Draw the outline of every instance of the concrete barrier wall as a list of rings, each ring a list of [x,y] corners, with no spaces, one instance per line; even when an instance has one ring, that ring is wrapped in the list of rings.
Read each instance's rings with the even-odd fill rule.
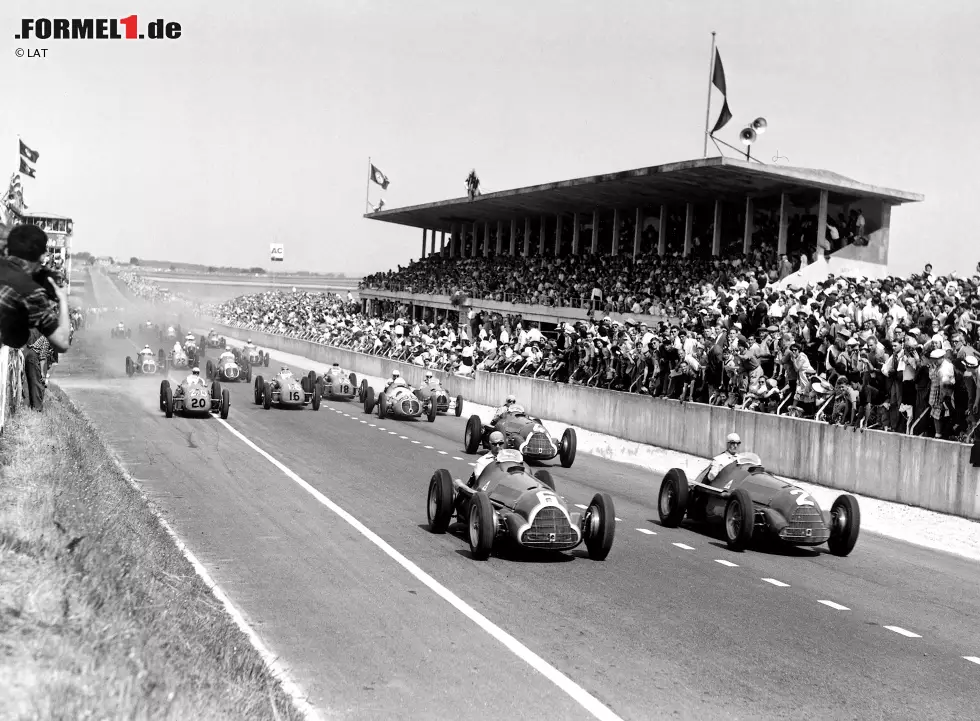
[[[969,465],[970,446],[940,440],[873,431],[861,432],[816,422],[581,387],[516,376],[479,372],[473,380],[437,372],[448,392],[477,403],[496,406],[511,392],[533,415],[620,438],[708,458],[723,450],[725,435],[734,431],[741,435],[744,449],[759,454],[773,473],[856,493],[980,520],[980,470]],[[421,384],[424,370],[418,366],[282,336],[216,325],[224,335],[243,340],[250,336],[258,345],[326,363],[337,362],[356,373],[387,377],[396,366],[410,383]]]

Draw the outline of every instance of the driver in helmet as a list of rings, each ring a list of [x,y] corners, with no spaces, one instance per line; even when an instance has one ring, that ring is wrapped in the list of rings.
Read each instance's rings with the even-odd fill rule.
[[[521,406],[517,405],[516,398],[513,394],[510,394],[506,397],[504,405],[496,409],[490,425],[495,425],[498,420],[504,415],[511,412],[520,411],[524,411]]]
[[[204,380],[200,375],[200,367],[193,367],[190,375],[184,380],[187,385],[205,385]]]
[[[246,351],[250,352],[256,350],[256,346],[253,343],[252,339],[250,338],[246,341],[245,347]]]
[[[179,341],[176,341],[173,347],[173,356],[175,359],[184,357],[185,355],[184,351]]]
[[[388,383],[385,390],[386,394],[392,387],[406,386],[407,384],[401,376],[400,370],[393,370],[391,379]]]
[[[224,350],[221,354],[219,358],[220,361],[232,360],[233,362],[235,359],[234,354],[232,351],[230,346],[226,346]]]
[[[149,359],[152,359],[154,355],[153,352],[148,344],[145,344],[143,348],[139,352],[140,361],[143,362]]]
[[[288,367],[283,366],[280,370],[279,375],[282,379],[290,378],[294,375]]]
[[[185,345],[190,346],[196,345],[195,339],[193,334],[189,333],[185,336]]]
[[[472,473],[467,483],[468,487],[475,488],[478,479],[483,471],[488,465],[496,460],[499,453],[505,446],[506,442],[504,434],[499,431],[493,431],[490,435],[488,441],[491,450],[478,460]]]
[[[730,433],[726,439],[726,450],[712,459],[710,469],[707,475],[707,481],[713,481],[723,469],[737,460],[741,443],[740,436],[736,433]]]

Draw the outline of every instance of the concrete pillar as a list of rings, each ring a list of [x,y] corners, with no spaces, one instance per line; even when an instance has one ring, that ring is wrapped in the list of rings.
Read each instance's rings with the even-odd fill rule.
[[[617,256],[619,252],[620,232],[620,220],[621,218],[619,209],[615,207],[613,215],[613,229],[612,248],[611,252],[613,256]]]
[[[777,254],[780,255],[786,253],[788,237],[789,209],[789,201],[786,193],[782,193],[780,197],[780,205],[778,225],[777,248]]]
[[[523,257],[528,257],[530,252],[531,221],[530,217],[525,217],[525,223],[523,245]]]
[[[516,218],[512,218],[510,223],[509,246],[509,253],[511,257],[514,257],[516,253],[516,239],[517,223]]]
[[[719,256],[721,252],[721,236],[722,214],[722,204],[720,200],[716,200],[714,211],[714,224],[712,240],[712,256]]]
[[[881,201],[881,207],[880,211],[881,217],[881,224],[879,229],[876,233],[879,240],[875,245],[880,249],[878,261],[887,266],[890,241],[890,217],[892,205],[885,201]],[[868,232],[866,227],[866,233]]]
[[[664,256],[666,252],[667,230],[668,215],[667,214],[667,206],[663,203],[660,207],[660,222],[657,252],[659,256]]]
[[[540,220],[539,233],[538,255],[543,256],[545,252],[546,223],[546,216],[541,216]]]
[[[752,237],[754,229],[754,204],[751,197],[746,197],[745,220],[743,234],[743,254],[749,254],[752,244]]]
[[[484,230],[484,236],[483,253],[484,257],[489,257],[490,253],[490,227],[489,222],[484,222],[483,226]]]
[[[426,256],[426,237],[427,231],[424,227],[422,230],[422,241],[421,254],[420,259],[424,259]]]
[[[554,247],[555,251],[554,254],[556,258],[560,255],[562,236],[562,216],[557,213],[556,218],[555,243]]]
[[[599,224],[599,212],[596,208],[593,213],[592,231],[591,252],[593,256],[598,254]]]
[[[446,243],[446,235],[445,231],[440,231],[440,253],[444,252]]]
[[[686,203],[686,212],[684,236],[683,257],[687,257],[691,254],[692,244],[693,218],[693,203]]]
[[[573,228],[572,251],[572,255],[579,255],[580,249],[580,241],[581,219],[578,212],[573,212]]]
[[[827,215],[829,194],[828,190],[820,190],[817,231],[817,239],[818,243],[826,237],[827,227],[826,219]],[[818,255],[823,256],[825,252],[818,244],[817,249]],[[785,252],[785,245],[783,248],[780,252]]]
[[[460,225],[456,223],[451,224],[450,239],[450,258],[454,258],[457,256],[458,248],[458,242],[460,231]]]
[[[641,247],[643,224],[644,220],[642,208],[637,207],[635,213],[636,220],[635,223],[633,253],[633,259],[636,260],[639,255]]]
[[[502,221],[498,220],[496,228],[496,250],[495,255],[499,257],[502,253],[503,241],[503,225]]]
[[[475,222],[471,224],[471,237],[472,245],[470,255],[471,258],[476,258],[478,254],[479,238],[479,225]]]

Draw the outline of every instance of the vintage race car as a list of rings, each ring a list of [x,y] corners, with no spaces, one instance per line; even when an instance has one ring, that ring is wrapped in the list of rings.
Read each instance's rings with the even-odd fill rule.
[[[213,380],[237,382],[238,381],[251,382],[251,368],[247,366],[244,369],[240,367],[234,358],[217,359],[217,361],[207,360],[205,370],[207,380]]]
[[[255,376],[254,389],[254,401],[256,405],[262,405],[266,409],[270,409],[274,403],[282,408],[302,408],[311,404],[313,411],[318,411],[321,403],[320,387],[308,375],[297,378],[291,374],[279,373],[267,382],[261,375]]]
[[[167,364],[168,368],[179,370],[187,369],[192,367],[197,364],[194,363],[192,357],[187,353],[182,350],[179,354],[173,351],[167,352]]]
[[[119,323],[112,328],[110,332],[112,338],[131,338],[132,334],[131,329],[126,328],[125,323]]]
[[[146,322],[140,323],[137,330],[141,337],[158,337],[159,333],[159,327],[155,325],[149,319]]]
[[[365,413],[371,413],[376,407],[379,419],[390,417],[401,419],[426,417],[429,422],[434,422],[437,415],[436,405],[429,400],[422,400],[415,394],[415,390],[408,384],[390,387],[385,391],[381,391],[375,400],[375,390],[362,381],[362,388],[361,397],[363,401]]]
[[[256,347],[248,348],[246,347],[235,351],[240,359],[238,364],[242,365],[258,366],[269,367],[270,360],[268,352],[264,353]]]
[[[225,348],[227,345],[225,337],[218,335],[212,328],[206,339],[203,335],[201,338],[201,348]]]
[[[160,341],[164,342],[168,341],[172,342],[177,340],[183,336],[179,326],[175,327],[171,325],[166,327],[161,327],[159,334]]]
[[[472,555],[477,561],[488,558],[497,539],[507,539],[525,548],[553,551],[571,550],[584,541],[590,558],[603,561],[610,552],[614,540],[616,520],[612,498],[606,493],[596,493],[584,513],[571,512],[564,498],[557,495],[554,482],[547,470],[541,469],[532,474],[519,451],[505,448],[481,473],[473,489],[464,481],[453,479],[449,471],[440,468],[432,475],[428,488],[427,511],[430,530],[434,533],[444,533],[455,518],[465,524]]]
[[[467,453],[477,453],[481,447],[489,449],[488,439],[491,432],[500,430],[505,436],[507,447],[521,451],[525,460],[534,461],[550,460],[558,456],[562,467],[569,468],[574,463],[577,447],[577,436],[574,428],[566,428],[562,435],[560,442],[556,443],[541,421],[528,415],[519,406],[514,411],[503,415],[495,425],[484,425],[479,415],[471,415],[464,432],[464,447]]]
[[[855,546],[860,530],[860,511],[857,499],[849,494],[838,495],[829,512],[822,510],[816,500],[800,487],[777,478],[767,471],[756,454],[740,454],[711,481],[707,480],[710,464],[691,483],[682,469],[674,468],[667,472],[661,484],[658,505],[660,519],[664,526],[675,527],[686,517],[695,522],[722,527],[726,541],[733,550],[744,550],[754,538],[774,538],[791,545],[816,546],[826,542],[831,553],[840,556],[847,556]]]
[[[323,375],[316,377],[316,382],[320,384],[322,397],[341,400],[351,400],[359,394],[356,375],[352,372],[344,371],[338,363],[334,363]]]
[[[167,372],[167,357],[162,348],[156,357],[149,356],[142,360],[139,357],[135,360],[129,356],[126,357],[126,372],[129,377],[139,374],[144,375],[149,375]]]
[[[160,408],[169,419],[176,413],[188,416],[205,416],[215,413],[219,413],[222,419],[227,419],[230,407],[230,395],[228,390],[222,390],[219,382],[215,381],[209,386],[203,383],[192,383],[185,379],[178,386],[176,390],[172,388],[169,380],[162,380],[160,390]]]
[[[446,390],[442,386],[440,381],[434,385],[428,384],[424,384],[416,391],[416,395],[422,400],[426,400],[430,398],[434,400],[438,413],[444,414],[453,411],[456,417],[461,417],[463,409],[463,399],[461,395],[451,398]]]

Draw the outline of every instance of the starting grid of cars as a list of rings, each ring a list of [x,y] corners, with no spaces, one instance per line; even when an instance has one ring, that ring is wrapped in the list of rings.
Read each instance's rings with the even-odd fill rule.
[[[573,511],[558,493],[549,469],[532,469],[532,464],[557,458],[564,469],[573,466],[577,448],[576,431],[569,426],[556,441],[540,420],[529,415],[520,407],[513,407],[487,425],[476,413],[467,419],[462,442],[468,455],[490,448],[489,435],[496,430],[504,435],[504,447],[468,481],[453,478],[447,469],[437,469],[430,479],[426,504],[430,532],[444,534],[456,520],[464,527],[474,559],[487,559],[497,542],[509,542],[524,548],[545,551],[568,551],[584,543],[591,559],[605,560],[615,539],[615,508],[610,494],[597,492],[583,513]],[[832,555],[847,556],[855,547],[860,531],[860,509],[856,497],[842,493],[826,511],[805,490],[769,473],[755,454],[738,454],[710,480],[707,467],[693,481],[680,469],[672,469],[663,477],[658,498],[658,514],[663,525],[674,528],[686,519],[700,525],[720,527],[730,549],[742,551],[755,539],[764,538],[792,545],[814,546],[826,543]],[[451,398],[438,382],[417,389],[400,380],[377,393],[366,381],[334,364],[322,376],[313,371],[297,378],[286,367],[267,380],[260,374],[254,376],[253,401],[264,408],[320,408],[322,399],[360,402],[365,413],[377,413],[378,418],[421,419],[434,422],[439,414],[463,415],[463,397]],[[269,354],[252,347],[215,362],[206,360],[206,379],[190,376],[174,388],[167,378],[160,383],[160,410],[170,419],[174,415],[228,418],[231,398],[220,382],[253,382],[252,367],[269,367]],[[127,375],[150,375],[181,367],[162,348],[155,357],[126,358]],[[185,355],[191,365],[206,357],[206,348],[226,349],[226,339],[212,332],[184,346]],[[162,341],[179,340],[179,328],[161,329],[148,323],[139,327],[142,334],[157,333]],[[121,323],[111,330],[111,338],[132,338],[132,332]]]

